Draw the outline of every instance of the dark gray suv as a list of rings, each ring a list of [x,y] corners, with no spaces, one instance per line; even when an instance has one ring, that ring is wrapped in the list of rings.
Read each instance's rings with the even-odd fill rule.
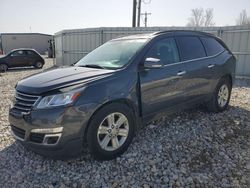
[[[210,34],[192,31],[167,31],[150,34],[131,36],[112,40],[97,48],[72,66],[55,69],[31,76],[20,81],[16,84],[15,101],[9,112],[9,120],[14,137],[19,140],[23,145],[40,154],[51,157],[60,158],[72,156],[81,153],[84,147],[88,147],[91,154],[98,159],[111,159],[121,154],[127,149],[139,127],[152,119],[177,110],[191,107],[198,104],[206,104],[209,111],[220,112],[226,109],[230,99],[230,95],[235,74],[235,57],[220,39]]]

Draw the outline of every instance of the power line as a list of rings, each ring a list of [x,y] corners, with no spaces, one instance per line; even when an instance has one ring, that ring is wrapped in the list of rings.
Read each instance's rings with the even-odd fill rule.
[[[141,0],[138,0],[138,10],[137,15],[138,13],[137,23],[137,27],[140,27],[140,23],[141,9]]]
[[[152,14],[153,13],[149,13],[146,12],[141,14],[142,16],[146,16],[144,18],[144,22],[146,28],[147,26],[148,16]]]
[[[132,27],[136,27],[136,11],[137,1],[135,0],[133,0],[133,9],[132,22]]]
[[[151,15],[151,13],[144,12],[146,13],[142,14],[141,13],[141,3],[143,2],[145,4],[150,4],[151,2],[151,0],[133,0],[133,8],[132,15],[133,13],[132,18],[132,27],[136,27],[136,16],[137,18],[137,27],[140,27],[141,15],[145,15],[144,22],[146,28],[147,25],[147,20],[148,15]]]

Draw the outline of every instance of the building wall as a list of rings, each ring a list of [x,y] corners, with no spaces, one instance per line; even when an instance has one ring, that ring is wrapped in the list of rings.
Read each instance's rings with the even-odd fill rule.
[[[75,62],[83,57],[97,47],[109,40],[120,37],[130,35],[136,34],[153,32],[165,30],[198,30],[206,32],[211,33],[221,38],[228,46],[237,58],[236,73],[237,76],[250,76],[250,26],[229,26],[225,27],[204,27],[200,28],[186,27],[144,27],[136,28],[126,27],[104,28],[81,29],[71,30],[66,30],[56,33],[54,37],[55,39],[55,47],[56,63],[58,66],[65,65],[69,65]]]
[[[32,48],[36,50],[41,54],[44,55],[47,50],[48,52],[49,47],[49,43],[48,41],[52,39],[52,36],[50,35],[41,34],[37,33],[3,33],[2,35],[1,33],[2,43],[2,49],[5,54],[6,54],[10,51],[17,48]]]

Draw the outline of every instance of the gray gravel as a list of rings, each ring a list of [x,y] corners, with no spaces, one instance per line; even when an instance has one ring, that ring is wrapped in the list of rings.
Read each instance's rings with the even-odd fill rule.
[[[17,81],[26,76],[41,71],[34,69],[11,70],[11,71],[0,75],[0,181],[0,187],[118,187],[142,187],[146,188],[151,187],[250,187],[250,85],[248,81],[241,85],[237,80],[237,86],[233,89],[232,98],[229,109],[222,113],[208,113],[202,109],[196,109],[185,112],[175,114],[152,123],[140,131],[126,153],[115,160],[103,162],[94,161],[87,153],[76,159],[65,161],[57,161],[44,158],[29,151],[23,147],[11,137],[8,121],[8,108],[13,92],[13,88]],[[52,65],[51,60],[47,59],[47,68]]]

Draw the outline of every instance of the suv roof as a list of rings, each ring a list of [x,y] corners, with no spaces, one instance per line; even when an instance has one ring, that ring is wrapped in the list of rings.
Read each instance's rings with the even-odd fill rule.
[[[217,38],[219,38],[214,35],[213,34],[200,31],[188,30],[167,30],[163,31],[160,31],[151,33],[141,34],[137,34],[123,37],[115,39],[114,40],[124,39],[128,39],[145,38],[152,38],[156,36],[158,36],[164,34],[173,33],[175,35],[188,35],[203,36],[207,36]]]
[[[188,30],[164,30],[166,31],[161,31],[150,33],[138,34],[122,37],[114,39],[112,41],[124,39],[124,40],[129,39],[150,39],[160,35],[169,34],[171,33],[176,36],[188,35],[197,36],[202,36],[211,37],[218,41],[225,49],[229,50],[228,48],[222,40],[222,39],[218,37],[213,34],[205,32],[200,31]]]

